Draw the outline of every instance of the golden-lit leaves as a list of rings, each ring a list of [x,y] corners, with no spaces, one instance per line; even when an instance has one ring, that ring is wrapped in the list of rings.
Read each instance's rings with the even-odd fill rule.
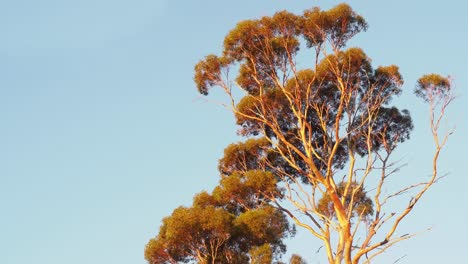
[[[195,67],[195,73],[194,80],[197,86],[198,91],[203,95],[207,95],[209,88],[215,85],[218,85],[221,79],[221,70],[226,64],[225,58],[220,58],[214,55],[210,55],[205,57],[205,59],[200,61]]]
[[[378,82],[382,85],[387,84],[385,83],[390,83],[394,86],[399,86],[403,85],[403,79],[399,71],[399,67],[395,65],[392,65],[388,66],[381,66],[376,69],[374,74],[376,79],[376,82]]]
[[[346,87],[341,87],[347,90],[342,92],[351,92],[360,89],[366,89],[370,85],[368,84],[369,80],[372,75],[372,70],[370,58],[369,59],[362,49],[358,48],[349,48],[349,49],[330,55],[322,60],[317,69],[317,76],[326,80],[330,80],[340,89],[340,82],[346,84]]]
[[[334,47],[339,48],[345,46],[346,42],[358,33],[367,29],[367,24],[364,18],[354,12],[349,5],[343,3],[327,11],[322,11],[318,8],[314,8],[310,10],[305,10],[303,17],[303,33],[308,43],[308,47],[321,46],[327,39]]]
[[[373,202],[366,194],[363,187],[358,185],[356,182],[352,182],[349,187],[346,197],[343,196],[347,187],[347,182],[340,182],[337,188],[337,194],[340,199],[344,199],[344,204],[347,209],[352,202],[352,215],[355,216],[364,218],[373,214]],[[335,217],[335,211],[333,207],[334,205],[329,194],[325,192],[325,195],[319,200],[318,205],[318,211],[322,214],[328,217]]]
[[[290,259],[290,260],[289,264],[307,264],[307,262],[300,256],[296,254],[293,254]]]
[[[219,161],[218,169],[222,175],[227,175],[232,174],[235,172],[246,172],[250,170],[261,169],[265,167],[265,163],[267,155],[267,150],[271,148],[270,142],[265,138],[253,138],[246,141],[233,144],[231,144],[225,148],[224,152],[224,156]]]
[[[251,62],[246,62],[240,65],[238,77],[236,79],[236,83],[250,95],[258,95],[261,89],[268,89],[268,87],[273,87],[273,82],[270,77],[266,75],[261,72],[256,72],[255,67]],[[261,77],[257,77],[257,75],[261,75]]]
[[[194,196],[193,201],[193,206],[197,207],[201,207],[216,206],[219,204],[217,200],[211,195],[208,192],[204,191]]]
[[[289,130],[289,125],[293,124],[295,118],[292,114],[291,107],[282,89],[270,89],[260,96],[246,96],[237,104],[235,116],[238,124],[242,127],[238,133],[245,136],[256,135],[262,133],[272,137],[272,130],[286,131]]]
[[[383,148],[387,153],[391,153],[399,144],[404,142],[410,138],[411,131],[413,130],[413,122],[408,110],[404,109],[400,111],[398,108],[394,107],[386,108],[388,107],[380,107],[376,112],[376,117],[370,124],[366,124],[359,130],[354,133],[352,139],[353,148],[359,155],[364,156],[369,155],[368,151],[370,146],[371,151],[376,152]],[[370,135],[366,132],[370,129],[372,132]],[[371,145],[369,146],[369,141]]]
[[[425,75],[418,80],[415,91],[415,94],[422,99],[427,102],[431,100],[436,99],[442,98],[448,95],[450,91],[451,87],[451,83],[449,78],[436,74],[429,74]]]
[[[180,207],[174,210],[171,216],[165,218],[161,227],[158,235],[155,239],[151,239],[147,245],[145,251],[145,258],[151,263],[171,263],[175,261],[185,262],[198,259],[202,256],[205,260],[216,257],[215,249],[223,247],[230,238],[234,230],[233,220],[235,216],[220,208],[210,206],[206,207]]]
[[[280,197],[281,193],[277,186],[277,181],[271,173],[258,170],[251,170],[242,174],[236,173],[222,178],[219,185],[212,193],[202,192],[195,196],[191,207],[180,207],[174,210],[171,216],[165,218],[157,237],[149,241],[145,250],[145,257],[151,263],[171,263],[175,261],[187,262],[195,260],[199,262],[206,261],[210,263],[213,259],[216,263],[247,263],[249,251],[258,253],[259,248],[267,244],[273,255],[283,254],[286,249],[281,239],[293,233],[293,227],[289,225],[285,215],[280,211],[268,204],[270,198]]]
[[[251,256],[250,263],[253,264],[271,264],[273,260],[273,253],[271,248],[269,244],[264,244],[264,245],[252,248],[249,253]]]
[[[171,258],[170,254],[167,252],[168,248],[167,247],[161,239],[151,239],[146,246],[145,249],[144,255],[146,260],[151,264],[156,263],[165,264],[163,263],[168,263]]]
[[[318,81],[314,71],[310,69],[306,69],[297,72],[296,77],[288,80],[285,86],[286,90],[292,94],[296,99],[302,100],[308,96],[312,99],[316,91],[318,86],[317,81]]]
[[[229,211],[239,212],[252,209],[268,203],[272,198],[280,198],[281,192],[277,185],[277,181],[272,173],[258,170],[248,171],[244,174],[238,173],[223,177],[220,182],[219,186],[216,187],[213,192],[213,197],[226,207]]]
[[[212,206],[206,207],[189,207],[191,208],[180,207],[175,210],[171,216],[164,219],[163,223],[166,227],[164,237],[168,240],[180,243],[184,242],[189,244],[192,243],[198,243],[198,241],[213,239],[226,239],[229,237],[232,227],[233,215],[220,208],[216,208]]]
[[[401,92],[401,87],[404,81],[399,71],[398,66],[394,65],[388,66],[381,66],[376,69],[374,73],[373,84],[370,91],[368,100],[380,101],[384,104],[388,104],[393,98],[394,95],[399,95]]]
[[[232,60],[239,61],[246,59],[248,60],[258,62],[265,65],[273,60],[279,60],[283,58],[287,52],[291,53],[297,50],[299,43],[296,38],[298,33],[297,21],[297,17],[293,14],[284,11],[276,14],[272,17],[264,17],[258,20],[246,20],[238,23],[235,29],[231,30],[224,40],[224,51],[223,55]]]
[[[360,32],[367,29],[367,24],[363,17],[357,14],[353,11],[349,5],[343,3],[327,11],[328,20],[331,22],[328,30],[330,37],[331,41],[338,47],[344,46],[346,42],[355,35]]]
[[[243,234],[242,237],[247,238],[244,243],[252,243],[256,245],[261,245],[268,241],[273,241],[278,238],[282,238],[285,230],[289,230],[289,224],[285,216],[275,208],[271,206],[266,206],[254,210],[250,210],[243,213],[234,221],[236,225]]]

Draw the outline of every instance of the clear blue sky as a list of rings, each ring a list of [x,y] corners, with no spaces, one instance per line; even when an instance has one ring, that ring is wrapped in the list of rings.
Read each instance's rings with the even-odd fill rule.
[[[338,1],[259,1],[103,0],[58,1],[4,0],[0,4],[0,264],[38,263],[43,264],[111,263],[115,264],[144,263],[143,252],[146,242],[157,233],[161,219],[179,205],[188,205],[195,193],[213,188],[218,181],[217,162],[227,144],[239,140],[231,114],[215,104],[205,102],[196,92],[192,79],[194,64],[206,54],[220,51],[223,37],[239,20],[273,14],[277,10],[286,9],[297,13],[316,5],[326,8],[336,5]],[[434,226],[433,230],[400,245],[382,256],[376,263],[392,263],[401,256],[408,255],[398,263],[459,263],[466,259],[467,179],[466,174],[467,155],[466,92],[468,85],[467,63],[468,31],[467,3],[459,0],[435,1],[355,1],[349,3],[371,24],[368,32],[361,34],[352,44],[363,47],[375,65],[398,64],[406,80],[405,93],[399,103],[412,111],[416,126],[412,141],[402,147],[400,154],[409,164],[402,172],[403,177],[415,177],[428,174],[432,146],[425,125],[426,118],[425,108],[411,94],[415,81],[422,73],[435,72],[453,75],[460,96],[451,109],[449,123],[457,125],[457,130],[443,154],[441,166],[450,175],[434,187],[403,227],[402,233]],[[290,252],[298,252],[314,264],[322,259],[315,254],[319,244],[306,238],[309,234],[300,234],[290,244]]]

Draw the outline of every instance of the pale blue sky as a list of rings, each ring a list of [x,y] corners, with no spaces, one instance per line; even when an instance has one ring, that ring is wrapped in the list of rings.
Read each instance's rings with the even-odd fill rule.
[[[40,263],[45,264],[111,263],[115,264],[144,263],[143,252],[146,242],[157,233],[161,219],[178,206],[189,204],[194,194],[204,189],[209,190],[218,182],[217,162],[227,144],[238,140],[231,114],[217,105],[205,102],[196,92],[192,79],[194,64],[207,53],[219,52],[225,35],[239,20],[271,14],[282,9],[298,12],[317,5],[326,8],[336,5],[339,1],[246,1],[217,1],[99,0],[63,1],[0,0],[0,264]],[[400,245],[382,256],[376,263],[392,263],[401,256],[408,255],[398,263],[459,263],[466,258],[465,249],[468,232],[465,227],[468,179],[466,175],[467,149],[466,99],[468,46],[468,4],[461,0],[433,1],[349,1],[353,8],[367,19],[371,28],[351,43],[363,47],[376,66],[382,64],[398,64],[406,81],[405,92],[399,104],[411,109],[416,126],[412,140],[399,150],[409,164],[402,173],[412,178],[430,172],[428,165],[432,146],[425,127],[425,107],[410,94],[420,74],[435,72],[453,75],[460,96],[451,108],[449,123],[457,125],[457,130],[443,154],[441,168],[450,175],[434,187],[409,220],[404,223],[402,233],[434,226],[433,230]],[[319,244],[306,238],[309,234],[303,233],[290,243],[290,252],[300,253],[313,264],[322,260],[315,253]]]

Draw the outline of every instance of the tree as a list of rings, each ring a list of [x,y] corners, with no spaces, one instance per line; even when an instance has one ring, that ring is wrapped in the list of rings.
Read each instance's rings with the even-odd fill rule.
[[[242,21],[225,37],[222,55],[209,55],[195,66],[194,80],[200,93],[207,96],[213,87],[221,87],[230,99],[225,106],[232,110],[239,126],[239,134],[249,138],[245,143],[229,146],[220,164],[221,174],[246,174],[251,170],[268,172],[262,175],[273,175],[283,191],[282,195],[264,195],[274,206],[289,216],[292,221],[322,241],[329,263],[370,263],[372,259],[396,243],[414,236],[413,232],[400,236],[397,231],[402,220],[408,216],[425,193],[438,179],[438,157],[451,132],[443,135],[439,135],[440,125],[446,108],[453,99],[449,78],[434,74],[423,76],[416,85],[416,94],[429,104],[430,125],[436,147],[431,178],[426,179],[419,175],[413,176],[415,183],[389,194],[383,191],[390,176],[395,176],[399,168],[392,155],[397,146],[409,139],[413,126],[409,111],[392,105],[393,100],[401,94],[403,79],[396,65],[375,67],[361,48],[346,48],[347,41],[368,27],[366,21],[345,3],[326,11],[314,8],[297,15],[284,11],[255,20]],[[407,206],[401,209],[388,207],[389,200],[409,194]],[[229,78],[231,71],[238,72],[234,80]],[[244,92],[241,97],[235,90]]]
[[[145,249],[145,257],[149,263],[179,263],[196,262],[201,264],[230,263],[242,264],[246,263],[269,264],[275,259],[279,258],[286,248],[281,239],[294,234],[294,229],[287,220],[283,212],[270,205],[265,195],[272,197],[281,195],[281,191],[278,187],[276,180],[271,173],[263,171],[255,171],[251,170],[244,174],[236,173],[222,178],[219,185],[214,189],[212,194],[203,192],[195,196],[192,207],[180,207],[174,210],[171,216],[165,218],[156,238],[150,240]]]

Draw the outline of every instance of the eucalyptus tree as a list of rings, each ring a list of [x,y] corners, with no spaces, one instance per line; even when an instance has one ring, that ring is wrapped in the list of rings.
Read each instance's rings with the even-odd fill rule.
[[[195,66],[195,81],[199,92],[205,96],[215,87],[221,88],[229,98],[225,105],[232,111],[240,128],[238,132],[249,140],[244,143],[234,144],[228,147],[219,167],[222,175],[244,175],[252,171],[263,171],[276,179],[281,195],[265,193],[262,197],[285,214],[297,225],[307,230],[323,243],[329,263],[367,263],[391,246],[414,235],[411,231],[402,236],[397,230],[403,219],[407,217],[425,193],[438,179],[438,157],[450,133],[440,135],[440,125],[446,108],[453,99],[450,79],[436,74],[424,75],[416,85],[416,94],[429,104],[430,128],[436,145],[432,167],[433,172],[429,180],[422,175],[411,175],[415,183],[389,193],[383,191],[389,178],[396,177],[399,168],[392,155],[398,146],[410,138],[413,124],[409,111],[391,104],[402,93],[403,79],[396,65],[374,67],[363,49],[347,46],[347,41],[368,28],[367,21],[344,3],[328,10],[313,8],[297,15],[284,11],[258,19],[241,21],[224,39],[224,48],[221,55],[208,55]],[[408,197],[407,205],[400,209],[388,206],[395,197]],[[245,206],[231,199],[239,207]],[[231,79],[232,71],[236,77]]]

